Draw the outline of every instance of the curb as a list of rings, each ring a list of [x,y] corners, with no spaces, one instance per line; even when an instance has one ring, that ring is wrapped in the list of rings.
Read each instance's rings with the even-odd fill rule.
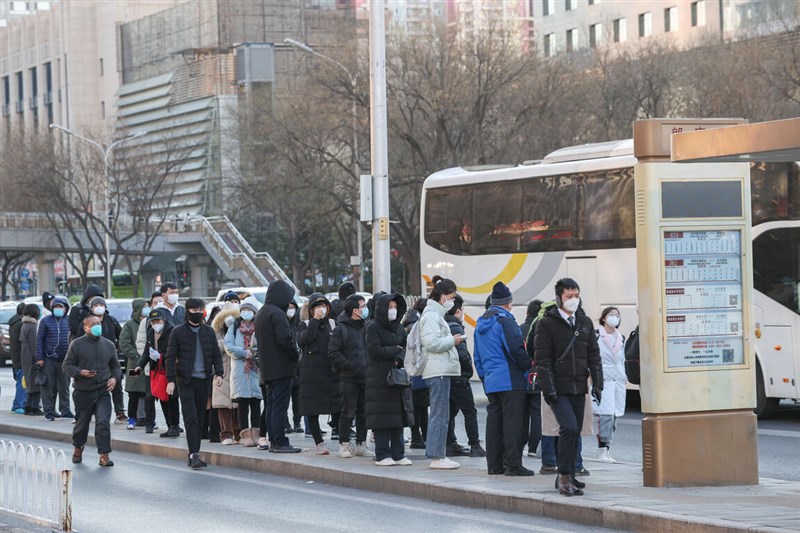
[[[438,483],[386,476],[382,469],[381,475],[349,470],[346,464],[336,463],[336,468],[324,464],[312,465],[295,462],[288,456],[265,453],[258,456],[245,456],[204,449],[203,458],[212,465],[299,479],[381,493],[419,498],[445,504],[533,516],[540,516],[575,523],[633,531],[667,531],[671,533],[729,533],[739,531],[782,531],[753,524],[647,510],[590,498],[569,499],[556,494],[543,495],[529,492],[515,492],[485,488],[476,489],[468,479],[454,481],[445,479]],[[186,449],[157,444],[132,442],[118,439],[114,441],[114,450],[183,462],[186,458]],[[38,428],[15,426],[0,422],[0,433],[57,441],[71,445],[71,435],[60,432]],[[94,435],[89,435],[87,445],[95,446]],[[486,478],[475,476],[476,481]]]

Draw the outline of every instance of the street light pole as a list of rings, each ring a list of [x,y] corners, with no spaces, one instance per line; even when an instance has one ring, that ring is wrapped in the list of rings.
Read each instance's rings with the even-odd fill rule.
[[[104,178],[105,182],[104,191],[104,204],[105,216],[108,217],[105,221],[105,233],[104,237],[105,251],[107,299],[112,297],[112,277],[110,255],[110,242],[109,237],[111,221],[110,222],[109,195],[110,176],[109,173],[109,160],[114,148],[127,141],[147,134],[149,132],[143,131],[139,132],[113,142],[106,148],[99,143],[62,126],[55,124],[50,124],[49,128],[60,130],[66,134],[77,138],[91,144],[97,148],[103,153],[104,167]]]
[[[318,52],[308,45],[294,39],[286,38],[283,43],[288,45],[326,61],[330,62],[345,72],[350,81],[352,90],[352,98],[351,109],[353,128],[353,146],[352,157],[354,169],[354,175],[358,180],[361,171],[357,156],[358,151],[357,118],[357,101],[356,96],[357,78],[350,70],[337,60],[326,56]],[[363,248],[362,225],[360,219],[356,219],[357,249],[357,253],[359,262],[358,291],[364,291]]]

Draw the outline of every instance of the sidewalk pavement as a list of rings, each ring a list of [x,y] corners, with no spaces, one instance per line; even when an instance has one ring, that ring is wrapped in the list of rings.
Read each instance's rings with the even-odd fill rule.
[[[407,457],[415,463],[409,467],[377,467],[371,459],[358,457],[343,459],[337,457],[338,443],[327,442],[331,456],[319,456],[314,453],[313,441],[293,433],[290,438],[293,445],[303,448],[299,454],[275,454],[238,445],[224,446],[203,441],[201,455],[210,465],[241,469],[367,490],[413,497],[449,504],[558,519],[578,523],[633,531],[702,532],[765,531],[800,531],[800,482],[761,478],[759,486],[683,488],[647,488],[642,486],[641,465],[628,463],[606,464],[585,459],[592,475],[580,479],[587,483],[584,496],[569,498],[558,494],[554,488],[555,476],[538,474],[540,459],[524,457],[525,466],[536,470],[536,476],[524,478],[487,475],[485,458],[458,458],[462,468],[454,471],[435,471],[430,469],[423,450],[408,450]],[[187,454],[185,438],[161,439],[157,432],[147,435],[141,427],[131,431],[120,425],[112,425],[113,449],[168,459],[185,464]],[[50,423],[42,417],[12,415],[4,405],[0,417],[0,435],[5,439],[24,441],[24,437],[55,440],[70,448],[72,425],[69,420],[59,419]],[[90,435],[86,453],[93,457],[94,438]],[[93,467],[95,462],[90,460],[85,463]]]

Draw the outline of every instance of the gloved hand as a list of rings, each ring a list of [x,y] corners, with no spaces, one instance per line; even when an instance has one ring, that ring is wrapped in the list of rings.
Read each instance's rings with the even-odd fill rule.
[[[597,388],[593,387],[591,391],[591,394],[593,398],[594,398],[598,405],[601,403],[602,395],[602,389]]]
[[[548,406],[549,405],[550,405],[557,400],[558,396],[555,392],[547,394],[544,394],[544,400]]]
[[[160,359],[161,355],[158,351],[150,347],[149,352],[149,356],[152,361],[157,361]]]
[[[235,317],[230,315],[224,319],[224,324],[225,322],[226,327],[230,328],[233,325],[235,321]]]

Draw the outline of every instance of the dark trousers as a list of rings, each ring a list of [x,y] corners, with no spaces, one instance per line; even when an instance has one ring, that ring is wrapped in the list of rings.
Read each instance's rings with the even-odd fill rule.
[[[396,461],[404,458],[404,448],[405,446],[403,432],[403,428],[393,428],[389,429],[374,429],[375,441],[375,460],[380,461],[389,457]]]
[[[119,415],[120,414],[124,413],[124,398],[122,384],[122,380],[117,382],[117,383],[111,393],[115,414]]]
[[[137,418],[140,402],[144,403],[145,421],[146,425],[153,425],[155,422],[155,406],[154,402],[147,402],[146,395],[144,392],[128,392],[128,410],[129,418]]]
[[[265,385],[261,385],[262,399],[263,397],[264,401],[260,417],[259,432],[259,436],[266,439],[267,433],[267,429],[269,424],[269,420],[267,416],[268,407],[270,403],[270,399]]]
[[[308,429],[312,436],[316,445],[323,442],[323,440],[318,415],[310,415],[306,417]]]
[[[167,401],[163,401],[159,400],[161,405],[163,414],[169,428],[173,427],[177,428],[179,425],[180,409],[179,405],[180,405],[178,396],[172,394]]]
[[[489,403],[487,408],[486,441],[487,465],[490,472],[495,472],[510,468],[519,468],[522,464],[522,452],[523,430],[522,417],[524,408],[525,396],[525,391],[504,391],[504,392],[487,393]]]
[[[411,426],[411,433],[412,441],[417,442],[424,442],[427,438],[428,415],[429,395],[428,388],[412,390],[412,400],[414,407],[414,425]]]
[[[363,383],[357,383],[342,381],[340,385],[342,400],[342,409],[339,422],[339,439],[340,443],[349,443],[351,435],[351,427],[354,417],[356,422],[356,443],[361,444],[365,442],[367,434],[365,404],[365,397],[366,385]]]
[[[535,453],[541,440],[541,393],[537,391],[534,393],[526,393],[525,407],[525,411],[523,415],[524,428],[523,439],[523,447],[527,442],[528,451]]]
[[[209,383],[207,379],[193,378],[188,382],[178,386],[178,390],[185,429],[189,453],[198,453],[200,450],[202,430],[201,426],[201,422],[204,418],[209,394]]]
[[[261,409],[261,400],[257,398],[239,398],[235,400],[238,405],[237,410],[238,422],[240,429],[255,428],[259,426],[259,420]]]
[[[273,447],[280,447],[289,445],[289,440],[285,434],[285,421],[287,411],[289,407],[293,377],[285,377],[269,381],[267,385],[267,406],[266,410],[267,430],[270,442]]]
[[[86,444],[90,424],[93,415],[95,419],[95,436],[98,454],[106,454],[111,452],[111,435],[110,430],[111,408],[111,400],[109,392],[103,388],[93,391],[73,390],[73,398],[76,418],[72,436],[73,446],[80,449]]]
[[[300,390],[299,380],[295,378],[293,381],[291,392],[291,403],[293,418],[293,427],[295,428],[300,427],[302,417],[299,413],[299,388]]]
[[[582,426],[585,403],[585,395],[558,394],[557,400],[549,404],[559,425],[559,436],[557,446],[557,458],[559,473],[563,475],[574,475],[576,466],[576,459]]]
[[[450,415],[447,438],[447,445],[458,442],[455,435],[455,418],[459,411],[463,412],[465,428],[470,446],[480,444],[477,416],[477,410],[475,406],[473,393],[468,378],[451,378],[450,401]]]
[[[55,412],[57,398],[59,410],[62,414],[70,412],[69,391],[69,380],[62,370],[62,362],[51,359],[45,358],[45,365],[42,370],[47,376],[47,382],[41,390],[43,408],[46,414]]]

